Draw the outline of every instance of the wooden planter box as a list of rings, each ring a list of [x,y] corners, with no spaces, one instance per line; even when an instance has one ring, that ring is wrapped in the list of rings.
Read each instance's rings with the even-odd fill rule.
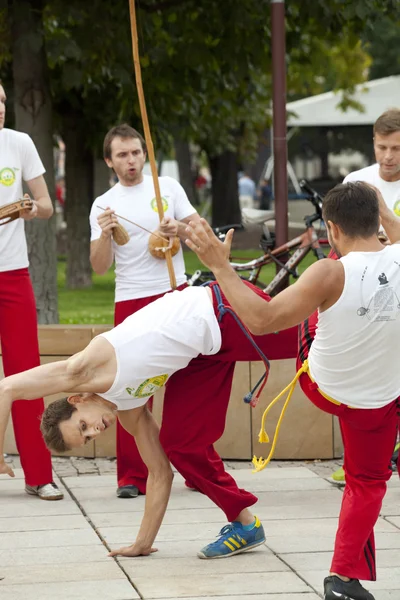
[[[224,459],[251,460],[252,456],[266,456],[270,448],[269,444],[259,444],[258,439],[262,412],[269,401],[273,399],[291,380],[295,373],[295,359],[271,361],[271,371],[267,385],[257,407],[253,409],[243,402],[243,398],[262,374],[262,363],[239,362],[236,366],[231,397],[227,418],[225,433],[216,445],[217,450]],[[328,459],[341,456],[342,446],[336,419],[313,406],[297,385],[283,422],[275,454],[275,459]],[[65,359],[86,347],[92,338],[111,327],[96,325],[39,325],[39,344],[42,363]],[[90,457],[115,457],[115,427],[108,430],[98,441],[91,442],[80,449],[71,451],[68,455]],[[271,412],[267,420],[267,430],[271,440],[273,436],[282,405],[280,402]],[[6,434],[5,453],[17,454],[11,419]],[[155,395],[154,414],[159,423],[161,418],[163,401],[163,391]],[[57,398],[65,396],[65,393],[44,398],[46,405]],[[0,370],[1,378],[4,373]]]

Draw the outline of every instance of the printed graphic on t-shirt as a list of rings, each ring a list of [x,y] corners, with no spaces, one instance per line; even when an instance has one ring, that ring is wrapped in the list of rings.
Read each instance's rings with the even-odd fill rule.
[[[168,202],[166,197],[163,196],[162,198],[161,196],[162,204],[164,212],[166,212],[169,206]],[[155,197],[151,200],[151,207],[153,211],[158,213],[157,201]]]
[[[0,170],[0,184],[5,185],[3,186],[9,187],[15,183],[16,179],[16,175],[15,171],[18,170],[14,168],[14,169],[7,167],[6,167]]]
[[[136,388],[126,388],[126,391],[132,396],[136,398],[144,398],[153,395],[159,389],[164,386],[168,378],[168,374],[163,374],[158,376],[147,379],[143,382]]]
[[[397,200],[395,202],[393,208],[394,213],[398,216],[400,217],[400,195]]]
[[[378,277],[379,287],[372,296],[368,306],[361,306],[357,311],[358,316],[367,316],[368,319],[372,321],[395,321],[399,315],[400,311],[400,303],[396,292],[388,280],[386,274],[382,272]]]

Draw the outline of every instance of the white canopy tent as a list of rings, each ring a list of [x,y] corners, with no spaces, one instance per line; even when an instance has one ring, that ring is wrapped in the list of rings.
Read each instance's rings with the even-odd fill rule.
[[[337,107],[340,100],[340,93],[330,92],[302,99],[287,104],[287,111],[295,114],[289,117],[287,123],[289,127],[307,127],[372,125],[383,112],[389,108],[400,107],[400,75],[383,78],[366,82],[357,86],[353,98],[364,106],[365,112],[360,112],[350,107],[346,112]]]

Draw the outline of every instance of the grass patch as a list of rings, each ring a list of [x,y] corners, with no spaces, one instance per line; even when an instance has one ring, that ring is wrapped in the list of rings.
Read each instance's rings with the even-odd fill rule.
[[[112,324],[114,312],[114,298],[115,278],[113,268],[105,275],[100,276],[93,273],[93,288],[85,290],[66,290],[65,281],[66,262],[61,260],[58,263],[58,295],[60,323],[67,324]],[[194,253],[185,250],[184,255],[187,273],[192,273],[196,270],[204,268]],[[267,285],[276,274],[275,265],[271,264],[264,267],[261,273],[261,280]],[[241,257],[247,260],[260,256],[260,250],[242,250],[235,252],[232,258],[236,261],[237,257]],[[298,267],[300,274],[316,259],[311,251]],[[242,275],[247,276],[246,271]]]

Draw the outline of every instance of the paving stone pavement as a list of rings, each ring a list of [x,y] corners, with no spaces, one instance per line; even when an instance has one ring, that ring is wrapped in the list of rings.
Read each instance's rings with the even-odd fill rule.
[[[136,599],[239,600],[316,600],[322,597],[322,581],[329,567],[342,491],[328,481],[328,476],[340,465],[338,461],[274,462],[260,474],[252,475],[249,463],[227,461],[226,465],[240,485],[256,493],[260,499],[254,510],[263,522],[267,537],[266,544],[260,548],[226,560],[206,561],[196,558],[196,552],[213,539],[225,522],[223,513],[204,496],[186,489],[181,475],[176,474],[170,503],[155,546],[160,550],[149,557],[112,559],[107,556],[109,549],[132,543],[137,533],[144,505],[144,497],[125,500],[116,498],[116,460],[103,459],[54,458],[55,481],[64,489],[65,499],[58,502],[45,502],[24,493],[23,475],[18,456],[7,457],[16,472],[15,480],[0,475],[0,600],[132,600]],[[376,529],[378,556],[378,581],[367,585],[377,600],[398,600],[400,596],[400,525],[399,480],[393,476]]]

